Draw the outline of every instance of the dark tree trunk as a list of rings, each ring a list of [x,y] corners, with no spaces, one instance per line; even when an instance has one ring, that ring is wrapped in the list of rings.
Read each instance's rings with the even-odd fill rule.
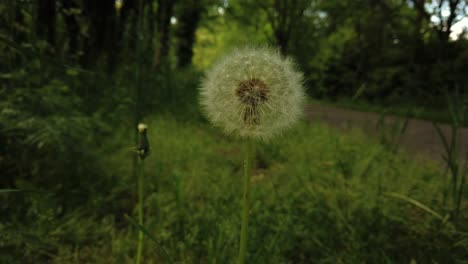
[[[446,21],[445,20],[445,25],[440,30],[440,38],[443,43],[448,43],[448,42],[450,38],[450,34],[452,33],[451,29],[453,25],[458,14],[457,13],[457,9],[460,2],[460,0],[450,0],[448,1],[450,13]]]
[[[289,47],[291,39],[293,32],[300,24],[303,17],[303,13],[307,7],[307,1],[295,0],[275,0],[273,6],[274,11],[274,15],[269,14],[272,27],[274,32],[276,43],[279,46],[281,54],[286,55],[289,51]]]
[[[62,0],[62,13],[64,17],[64,21],[68,32],[68,46],[70,54],[77,54],[79,46],[80,30],[79,24],[76,15],[70,11],[78,7],[77,3],[73,0]]]
[[[154,0],[147,0],[148,2],[148,16],[147,21],[148,25],[150,46],[151,50],[153,50],[155,27],[156,25],[154,9]]]
[[[170,21],[173,14],[173,8],[176,0],[158,0],[157,21],[157,26],[159,41],[159,45],[158,50],[155,57],[155,66],[159,67],[161,64],[167,57],[169,53],[169,48],[170,26]]]
[[[13,1],[9,1],[9,4],[7,12],[7,16],[5,16],[5,25],[0,25],[1,26],[6,28],[8,32],[10,32],[12,39],[13,39],[18,43],[22,43],[22,42],[27,40],[27,35],[26,33],[21,31],[16,27],[13,25],[20,25],[24,27],[25,26],[25,22],[24,15],[22,11],[22,6],[25,3]]]
[[[103,55],[113,56],[115,46],[117,41],[116,36],[116,21],[115,0],[86,0],[84,6],[85,14],[90,21],[89,37],[86,41],[85,48],[85,64],[90,65]]]
[[[450,11],[449,16],[444,20],[440,15],[439,17],[440,21],[440,25],[436,27],[437,32],[439,40],[444,44],[448,43],[449,39],[450,39],[451,29],[456,19],[457,15],[457,10],[460,3],[463,3],[459,0],[442,0],[438,3],[441,7],[444,3],[447,3]],[[413,5],[417,12],[416,24],[418,28],[421,28],[423,18],[430,23],[432,14],[427,11],[425,5],[427,1],[421,0],[412,0]]]
[[[182,68],[187,66],[192,63],[193,51],[193,46],[195,42],[195,35],[196,31],[201,15],[203,11],[203,6],[200,2],[200,0],[187,0],[182,8],[181,14],[179,18],[179,22],[176,34],[178,38],[177,50],[178,62],[178,67]]]
[[[275,36],[277,44],[279,47],[281,54],[286,55],[288,51],[289,37],[282,30],[278,30],[275,32]]]
[[[116,38],[119,40],[123,39],[125,27],[129,24],[131,35],[128,44],[131,50],[135,48],[135,43],[137,39],[137,35],[136,28],[138,12],[138,2],[141,0],[125,0],[123,6],[120,11],[117,29],[116,32]]]
[[[37,34],[39,38],[47,41],[51,46],[55,46],[55,36],[56,8],[56,4],[55,0],[39,0],[37,9],[36,30]]]

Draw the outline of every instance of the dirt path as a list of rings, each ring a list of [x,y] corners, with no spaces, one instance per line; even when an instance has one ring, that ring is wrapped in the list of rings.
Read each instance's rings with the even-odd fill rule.
[[[360,128],[369,135],[378,137],[380,132],[377,126],[380,118],[380,114],[352,110],[320,105],[310,105],[306,107],[306,115],[309,120],[320,120],[334,127],[345,131],[351,128]],[[442,161],[441,155],[444,151],[443,145],[436,131],[431,122],[418,119],[411,118],[400,142],[400,146],[411,153],[418,155],[425,155],[431,158]],[[468,128],[464,128],[459,130],[458,139],[460,153],[467,153],[468,149]],[[404,122],[404,118],[388,115],[385,119],[385,123],[390,125],[385,126],[388,130],[392,124],[398,124],[395,122]],[[444,134],[450,138],[450,125],[440,125]]]

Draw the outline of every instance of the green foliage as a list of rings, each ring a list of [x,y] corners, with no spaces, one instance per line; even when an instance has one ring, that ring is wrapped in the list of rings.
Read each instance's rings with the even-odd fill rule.
[[[76,230],[70,230],[70,225],[76,225],[76,219],[68,218],[77,211],[77,206],[95,202],[93,195],[100,191],[104,178],[100,178],[102,171],[97,162],[98,155],[88,150],[96,143],[90,137],[96,128],[91,119],[83,115],[79,108],[79,101],[63,83],[56,80],[42,87],[31,89],[22,88],[14,89],[3,89],[1,97],[5,99],[1,101],[0,125],[2,145],[0,151],[1,160],[0,169],[3,173],[2,178],[2,186],[18,188],[26,191],[6,194],[2,194],[0,201],[2,212],[0,230],[2,234],[1,247],[11,253],[6,255],[14,259],[36,259],[50,258],[51,254],[50,250],[59,244],[55,237],[63,235],[66,239],[75,240],[68,233],[72,236]],[[4,258],[4,251],[0,257],[1,262],[10,263],[9,257]]]
[[[310,62],[311,74],[309,78],[310,82],[316,85],[314,88],[309,90],[311,94],[318,96],[329,95],[346,94],[350,95],[355,91],[352,89],[358,85],[357,77],[355,72],[350,71],[349,66],[354,57],[350,46],[353,46],[353,41],[357,34],[350,28],[343,27],[338,30],[327,37],[321,40],[320,47],[320,51]],[[351,61],[344,62],[345,58],[350,58]]]

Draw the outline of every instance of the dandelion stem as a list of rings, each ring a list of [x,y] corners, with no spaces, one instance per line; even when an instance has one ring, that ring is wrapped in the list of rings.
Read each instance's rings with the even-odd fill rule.
[[[244,187],[243,187],[242,210],[242,218],[241,227],[240,242],[239,253],[238,264],[244,264],[245,262],[247,242],[248,230],[249,202],[248,200],[249,196],[250,172],[250,157],[252,154],[252,142],[248,141],[246,143],[244,157],[243,179],[243,183]]]
[[[138,224],[143,227],[143,177],[144,165],[144,161],[142,158],[139,163],[138,174]],[[136,260],[136,264],[139,264],[141,260],[142,253],[143,247],[143,234],[142,230],[139,230],[138,237],[138,244]]]

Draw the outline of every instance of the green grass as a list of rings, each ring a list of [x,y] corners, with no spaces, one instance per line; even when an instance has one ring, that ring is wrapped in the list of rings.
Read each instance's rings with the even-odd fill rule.
[[[443,221],[435,215],[447,216],[441,204],[443,181],[442,173],[435,163],[400,155],[393,155],[384,147],[372,142],[358,131],[348,134],[340,134],[320,123],[302,123],[270,143],[257,143],[251,181],[249,232],[247,263],[409,263],[413,259],[420,263],[460,263],[468,253],[467,225]],[[166,114],[148,119],[148,136],[152,149],[151,155],[145,160],[144,212],[145,230],[151,237],[146,236],[142,262],[149,263],[177,263],[235,263],[238,253],[242,183],[242,142],[222,134],[218,130],[200,121],[180,120]],[[41,259],[56,263],[134,263],[138,229],[124,215],[137,219],[134,205],[137,200],[137,179],[130,178],[132,133],[120,130],[102,148],[103,166],[107,169],[108,185],[89,203],[58,220],[47,219],[47,211],[42,213],[45,219],[32,226],[18,227],[24,234],[15,238],[24,240],[18,245],[26,245],[20,263],[38,263]],[[0,233],[9,231],[10,239],[15,239],[13,231],[0,224]],[[3,263],[16,263],[15,259],[3,257]],[[461,221],[466,222],[466,211]]]

